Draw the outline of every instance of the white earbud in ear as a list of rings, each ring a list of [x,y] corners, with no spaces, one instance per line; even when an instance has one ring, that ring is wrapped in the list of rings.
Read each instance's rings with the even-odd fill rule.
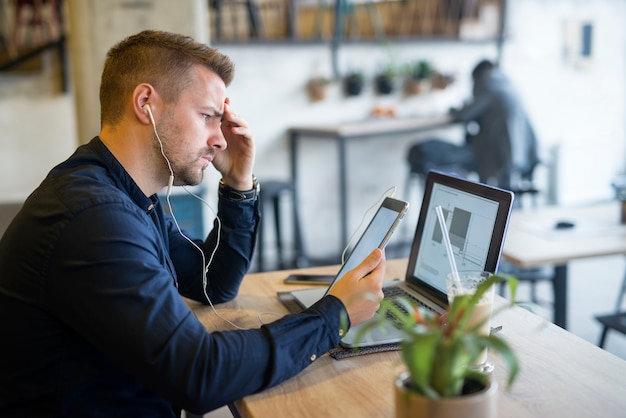
[[[154,128],[155,124],[155,123],[153,115],[149,104],[145,104],[143,107],[143,108],[147,113]]]
[[[162,142],[158,134],[156,126],[152,112],[149,104],[144,104],[143,108],[147,113],[149,117],[153,127],[156,138],[159,143],[162,155],[166,162],[170,171],[170,174],[167,187],[167,196],[170,195],[174,180],[174,174],[170,163],[164,151]]]

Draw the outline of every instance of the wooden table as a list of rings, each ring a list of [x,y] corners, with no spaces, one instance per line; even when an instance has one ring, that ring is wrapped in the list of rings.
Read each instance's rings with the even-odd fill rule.
[[[552,206],[513,212],[507,234],[502,257],[522,268],[529,268],[550,265],[555,265],[554,286],[554,323],[566,329],[567,325],[567,265],[571,260],[620,254],[626,254],[626,225],[620,224],[621,208],[617,201],[587,206],[568,208]],[[576,226],[568,229],[555,229],[556,222],[564,220],[572,222]]]
[[[502,325],[501,335],[508,340],[520,359],[521,371],[518,380],[509,392],[504,387],[506,375],[503,362],[493,354],[490,359],[495,365],[494,377],[499,384],[498,411],[501,418],[571,417],[623,417],[626,410],[626,362],[529,312],[517,307],[498,314],[493,321],[493,326]],[[399,352],[386,352],[336,360],[328,356],[322,357],[294,378],[264,392],[238,400],[231,407],[236,415],[247,418],[314,417],[394,417],[392,384],[395,370],[399,363]],[[293,285],[285,285],[281,282],[292,270],[251,274],[244,279],[239,296],[234,301],[216,306],[221,315],[242,327],[259,327],[259,320],[270,322],[288,312],[275,296],[277,291],[298,288]],[[209,330],[233,329],[224,321],[216,317],[211,308],[190,302],[193,311]],[[407,260],[388,260],[387,279],[403,277]],[[337,272],[338,266],[303,269],[310,272]]]
[[[440,116],[400,118],[373,118],[350,122],[324,125],[302,126],[294,126],[289,129],[291,174],[295,186],[294,200],[298,203],[299,159],[299,141],[306,139],[330,139],[336,141],[338,148],[338,164],[339,170],[338,189],[340,205],[340,236],[341,248],[348,243],[348,228],[347,219],[348,213],[347,194],[347,141],[375,137],[383,139],[396,135],[414,133],[441,128],[448,126],[452,126],[453,122],[450,116],[442,115]]]

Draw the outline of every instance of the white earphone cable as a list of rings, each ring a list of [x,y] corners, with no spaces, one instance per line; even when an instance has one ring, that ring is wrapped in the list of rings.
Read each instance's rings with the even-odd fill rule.
[[[346,255],[357,233],[361,228],[364,223],[368,213],[373,209],[379,206],[380,202],[386,197],[393,197],[396,190],[396,186],[392,186],[387,189],[382,194],[373,205],[368,208],[363,215],[359,224],[351,235],[349,240],[342,252],[341,259],[341,264],[345,263]]]
[[[165,153],[163,145],[157,130],[156,125],[150,107],[146,104],[146,109],[150,118],[156,138],[159,143],[161,153],[167,164],[170,174],[166,196],[166,200],[170,214],[180,235],[187,241],[200,253],[202,262],[202,288],[204,296],[215,314],[220,318],[236,328],[242,330],[247,329],[237,325],[219,314],[208,295],[206,288],[207,286],[207,272],[217,250],[219,245],[221,234],[221,221],[217,215],[216,211],[211,206],[211,205],[199,196],[184,187],[187,192],[209,207],[209,208],[215,215],[218,225],[217,237],[215,247],[211,253],[208,263],[206,261],[206,256],[200,247],[191,239],[184,234],[181,229],[176,217],[170,200],[171,190],[174,178],[174,173],[170,162]],[[178,289],[178,283],[176,280],[175,284]]]

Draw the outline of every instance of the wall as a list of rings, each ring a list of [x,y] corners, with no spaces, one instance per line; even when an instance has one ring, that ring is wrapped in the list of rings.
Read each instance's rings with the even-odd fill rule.
[[[626,2],[614,0],[594,1],[547,1],[535,0],[509,2],[509,37],[503,56],[503,67],[519,87],[531,112],[542,141],[546,144],[560,144],[560,154],[558,178],[559,200],[562,204],[574,204],[613,197],[610,181],[618,172],[624,172],[625,141],[626,89],[626,29],[623,23],[626,16]],[[589,62],[572,63],[564,57],[564,25],[572,22],[589,22],[593,25],[592,56]]]
[[[0,74],[0,178],[4,179],[0,185],[0,202],[21,202],[42,180],[54,163],[67,157],[74,148],[76,143],[74,106],[71,95],[61,93],[58,55],[52,51],[42,57],[41,71],[30,73],[18,73]]]
[[[558,199],[563,205],[612,198],[611,178],[624,169],[626,89],[624,85],[626,29],[622,24],[626,15],[626,3],[616,0],[561,0],[555,1],[528,0],[508,3],[508,36],[503,52],[502,69],[513,79],[529,109],[544,148],[559,144]],[[395,106],[400,115],[439,113],[461,102],[470,93],[469,72],[477,59],[496,56],[496,46],[490,43],[422,42],[394,44],[390,46],[371,44],[343,45],[339,52],[339,66],[342,71],[361,65],[370,80],[376,69],[385,63],[391,53],[399,61],[427,57],[443,70],[455,73],[458,81],[445,91],[410,99],[397,94],[388,97],[376,97],[370,84],[360,98],[344,98],[337,84],[331,86],[330,96],[322,103],[309,103],[303,86],[312,73],[330,74],[332,62],[328,45],[224,45],[219,47],[237,62],[237,75],[229,91],[235,110],[245,116],[256,134],[258,149],[256,174],[261,178],[288,178],[289,168],[286,128],[293,125],[363,119],[376,105]],[[70,96],[37,87],[42,83],[39,77],[16,80],[0,74],[1,175],[5,180],[0,186],[0,200],[24,198],[53,165],[69,154],[82,137],[75,133],[74,102]],[[336,254],[342,249],[338,239],[335,149],[326,143],[309,141],[303,150],[307,172],[300,186],[307,248],[316,256]],[[397,185],[401,196],[405,175],[404,154],[412,138],[367,139],[350,145],[350,230],[356,228],[363,214],[389,186]],[[564,22],[590,20],[594,25],[591,66],[574,65],[563,59]],[[213,188],[218,176],[209,172],[206,185]],[[439,132],[458,139],[460,132]],[[416,201],[411,215],[416,215]]]

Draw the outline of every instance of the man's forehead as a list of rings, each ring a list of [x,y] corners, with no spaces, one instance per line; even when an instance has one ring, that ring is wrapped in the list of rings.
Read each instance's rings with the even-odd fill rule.
[[[226,88],[224,82],[217,74],[205,67],[200,66],[196,71],[196,76],[193,84],[196,84],[182,93],[188,95],[202,106],[210,109],[216,112],[222,113],[224,110],[224,104],[226,97]]]

